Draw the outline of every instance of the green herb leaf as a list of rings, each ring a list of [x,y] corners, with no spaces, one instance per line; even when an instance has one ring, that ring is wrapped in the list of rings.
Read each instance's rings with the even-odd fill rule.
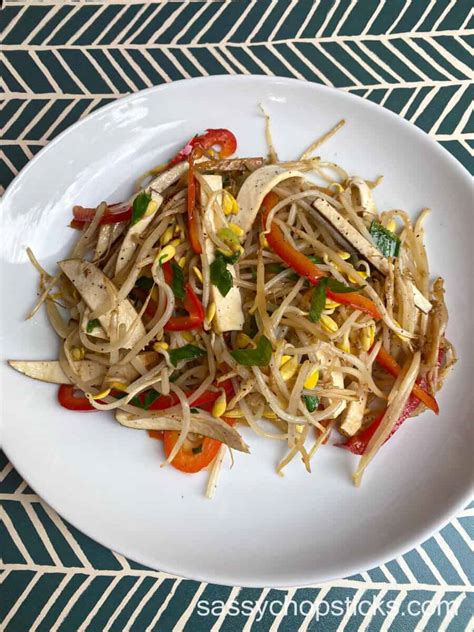
[[[400,239],[397,235],[383,226],[377,221],[373,219],[369,231],[376,246],[385,257],[396,257],[399,255],[400,245],[401,244]]]
[[[169,351],[169,355],[171,363],[176,367],[179,362],[183,360],[191,360],[205,355],[205,351],[197,346],[191,344],[187,344],[182,347],[177,348]]]
[[[285,270],[285,268],[283,265],[275,263],[274,263],[267,266],[267,271],[274,274],[277,274]]]
[[[317,408],[320,400],[318,396],[316,396],[304,395],[303,397],[307,409],[310,413],[314,412]]]
[[[92,319],[94,320],[89,320],[86,327],[86,332],[88,333],[92,333],[92,332],[95,328],[100,326],[100,323],[98,319]]]
[[[154,282],[152,278],[144,276],[142,276],[137,279],[134,286],[148,291],[152,289]]]
[[[195,454],[200,454],[202,451],[202,444],[201,444],[197,446],[192,448],[192,453]]]
[[[192,407],[194,408],[190,408],[190,412],[194,414],[196,414],[200,413],[200,410],[198,408]]]
[[[184,273],[181,267],[174,261],[171,262],[172,276],[171,287],[176,298],[181,299],[185,299],[185,282]]]
[[[317,264],[323,264],[325,263],[323,259],[321,257],[315,256],[310,256],[307,258],[314,263]]]
[[[212,284],[217,287],[221,295],[225,297],[233,286],[233,279],[231,273],[227,268],[227,264],[223,256],[219,252],[215,259],[210,266],[210,279]]]
[[[318,322],[324,309],[326,300],[326,283],[320,281],[315,287],[312,295],[309,316],[310,321],[314,323]]]
[[[155,400],[156,401],[160,396],[160,395],[156,390],[152,389],[148,390],[150,391],[145,392],[145,394],[143,400],[143,409],[148,410]]]
[[[331,278],[325,278],[320,281],[318,285],[320,285],[323,281],[328,288],[334,292],[341,293],[348,293],[355,292],[359,291],[365,287],[364,285],[359,286],[351,287],[335,279]]]
[[[256,348],[252,349],[238,349],[231,351],[232,357],[240,364],[246,366],[253,366],[266,367],[270,362],[273,350],[271,343],[266,336],[262,335],[258,340]]]
[[[151,199],[151,195],[145,192],[140,192],[135,198],[133,202],[132,208],[132,212],[131,225],[133,225],[139,221],[144,215]]]

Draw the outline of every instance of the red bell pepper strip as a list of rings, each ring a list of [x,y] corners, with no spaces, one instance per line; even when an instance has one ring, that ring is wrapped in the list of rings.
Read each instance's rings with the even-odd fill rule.
[[[58,400],[62,407],[70,410],[88,412],[92,412],[97,410],[92,406],[87,398],[83,395],[75,396],[76,386],[68,384],[63,384],[59,386],[58,395]]]
[[[237,142],[235,136],[229,129],[209,129],[203,134],[192,138],[178,154],[167,164],[167,168],[179,162],[186,160],[191,153],[198,147],[204,150],[210,149],[216,145],[220,146],[219,157],[227,157],[234,153],[237,147]]]
[[[188,183],[187,194],[188,235],[192,250],[197,254],[202,254],[202,247],[199,238],[199,233],[198,218],[195,212],[196,200],[196,184],[194,176],[194,165],[193,156],[191,153],[188,158],[188,163],[189,165],[187,179]]]
[[[320,279],[328,275],[302,253],[294,248],[286,239],[282,231],[276,224],[272,223],[270,231],[266,236],[269,245],[272,249],[283,261],[300,275],[304,277],[313,285],[317,285]],[[334,292],[327,288],[326,295],[328,298],[341,304],[348,305],[370,315],[375,319],[380,319],[381,315],[376,306],[371,300],[362,295],[355,292],[341,293]],[[272,208],[278,203],[279,199],[275,192],[270,192],[265,197],[262,204],[263,210],[263,226],[265,227],[267,217]]]
[[[130,203],[126,202],[124,203],[119,203],[108,206],[107,207],[100,221],[101,225],[121,222],[126,221],[130,221],[132,209]],[[78,224],[91,223],[95,217],[96,209],[94,208],[87,208],[80,206],[73,206],[73,216],[74,218],[72,223],[73,227],[77,227]]]
[[[401,368],[393,356],[382,347],[381,347],[376,358],[377,362],[389,373],[396,378],[400,374]],[[428,393],[420,384],[415,384],[412,390],[412,395],[422,402],[436,414],[439,414],[439,407],[435,398]]]

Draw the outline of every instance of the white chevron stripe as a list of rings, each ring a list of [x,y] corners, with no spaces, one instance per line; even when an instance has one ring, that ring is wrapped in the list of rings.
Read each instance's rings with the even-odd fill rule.
[[[378,65],[397,81],[402,84],[406,84],[406,83],[399,74],[384,62],[381,58],[377,56],[366,46],[364,42],[360,41],[361,42],[356,42],[356,47],[360,48],[373,62],[373,63]]]
[[[411,39],[406,41],[406,43],[421,56],[435,69],[446,79],[451,76],[448,72],[447,69],[433,59],[433,57],[418,45],[417,40]]]
[[[186,624],[193,612],[198,602],[200,597],[204,591],[207,586],[207,583],[201,583],[193,596],[186,609],[182,615],[173,628],[172,632],[182,632]]]
[[[195,44],[204,37],[204,36],[209,30],[212,26],[221,16],[223,12],[225,12],[228,6],[227,2],[222,2],[220,7],[206,23],[202,29],[191,39],[190,43],[191,45]]]
[[[123,16],[127,10],[129,6],[123,6],[112,19],[109,23],[104,29],[104,30],[99,33],[93,41],[92,44],[96,44],[100,40],[106,37],[108,33]],[[116,4],[116,2],[113,3]]]
[[[223,37],[221,42],[224,43],[228,42],[246,18],[249,13],[251,12],[255,5],[257,0],[252,0],[243,11],[230,30]]]
[[[433,537],[449,561],[456,571],[459,576],[466,586],[469,586],[471,582],[464,571],[457,558],[451,549],[444,540],[439,533],[435,533]]]
[[[97,601],[94,606],[91,610],[86,618],[81,625],[81,630],[86,630],[88,626],[99,611],[102,606],[106,601],[120,582],[123,577],[117,576],[112,579],[112,580],[107,588],[102,595]]]
[[[203,76],[208,76],[209,74],[207,70],[196,58],[190,50],[191,49],[183,49],[182,52],[183,54],[190,62],[201,74]]]
[[[0,473],[0,482],[3,482],[8,475],[13,471],[13,467],[11,463],[9,461]]]
[[[401,605],[405,599],[408,593],[407,590],[401,590],[394,600],[392,608],[385,618],[382,626],[379,632],[389,632],[392,628],[392,624],[397,616]]]
[[[202,6],[195,12],[193,16],[181,30],[175,35],[171,41],[171,45],[176,45],[182,37],[184,37],[193,24],[197,21],[204,12],[207,11],[208,7],[207,3],[202,3]]]
[[[55,131],[76,105],[75,101],[71,101],[55,119],[49,128],[44,134],[44,138],[50,138],[54,136]]]
[[[38,628],[46,616],[53,605],[65,589],[72,578],[72,576],[65,575],[62,579],[58,585],[56,589],[52,594],[36,618],[31,629],[30,628],[29,632],[35,632]]]
[[[306,632],[309,626],[314,619],[314,613],[311,608],[299,628],[298,632]],[[315,600],[315,603],[322,602],[330,590],[332,585],[326,585],[322,587]]]
[[[130,20],[124,30],[120,31],[114,38],[111,43],[111,45],[115,45],[118,43],[123,44],[124,42],[123,38],[124,32],[126,33],[130,31],[134,32],[133,28],[137,22],[141,19],[141,17],[148,7],[147,3],[144,3],[142,7],[138,10],[135,16]]]
[[[127,592],[124,596],[107,622],[106,626],[104,627],[103,632],[108,632],[124,608],[146,579],[145,575],[138,579],[135,583]]]
[[[412,94],[403,107],[400,111],[399,114],[401,117],[405,118],[406,114],[416,99],[421,89],[421,85],[414,90]]]
[[[161,67],[152,56],[145,48],[142,52],[143,55],[154,69],[158,72],[165,82],[171,82],[171,78]]]
[[[312,63],[311,63],[309,59],[303,56],[303,55],[293,43],[289,43],[288,46],[292,51],[311,71],[320,79],[323,84],[328,86],[332,86],[332,85],[328,78]]]
[[[72,10],[65,15],[51,32],[44,40],[44,45],[48,45],[54,38],[61,30],[67,23],[70,19],[74,17],[80,8],[80,5],[77,5],[72,8]]]
[[[170,15],[157,30],[154,36],[154,41],[155,43],[177,19],[181,13],[185,10],[188,5],[188,2],[183,2],[179,4],[179,8]]]
[[[100,64],[97,63],[94,58],[88,50],[84,48],[83,53],[84,55],[92,65],[95,69],[99,75],[109,87],[113,96],[118,95],[119,93],[115,85],[108,75],[103,69]]]
[[[461,24],[461,29],[467,29],[467,27],[472,21],[473,10],[470,11],[472,12],[468,12],[468,13],[462,25]]]
[[[81,116],[81,118],[83,118],[87,116],[98,104],[100,100],[98,99],[92,99],[92,100],[82,113]]]
[[[17,82],[21,85],[26,93],[30,92],[30,88],[28,85],[19,74],[14,67],[10,62],[5,54],[3,54],[2,59],[3,63],[12,75]],[[5,50],[5,47],[2,48]]]
[[[177,578],[167,596],[160,607],[155,614],[152,620],[144,632],[151,632],[155,626],[162,614],[166,609],[169,603],[173,597],[178,587],[182,580]],[[104,632],[108,632],[106,629]]]
[[[340,70],[342,74],[349,78],[354,84],[355,86],[359,87],[362,85],[360,81],[342,64],[334,57],[333,57],[325,50],[323,46],[317,46],[318,50],[334,65]]]
[[[84,553],[81,548],[64,523],[59,517],[54,510],[45,503],[42,503],[43,508],[51,520],[58,529],[80,562],[84,567],[84,569],[93,570],[93,568],[87,557]]]
[[[449,13],[456,3],[456,0],[451,0],[451,2],[447,5],[445,9],[441,14],[433,26],[433,30],[437,30],[445,18]]]
[[[159,3],[146,19],[142,21],[137,29],[132,31],[131,35],[122,42],[125,45],[129,44],[133,40],[137,38],[153,19],[155,19],[166,5],[163,3]],[[129,30],[127,26],[127,31]]]
[[[34,527],[40,540],[47,551],[53,562],[58,567],[62,566],[62,563],[43,525],[38,516],[34,510],[31,504],[26,504],[24,508]]]
[[[461,537],[464,541],[467,547],[472,551],[474,551],[474,543],[467,532],[465,528],[457,517],[451,523],[458,532]]]
[[[270,0],[270,3],[258,22],[256,24],[251,32],[247,37],[244,44],[250,44],[253,39],[256,35],[261,27],[264,23],[273,10],[276,5],[275,0]]]
[[[123,56],[141,79],[142,79],[146,87],[152,87],[153,83],[151,80],[141,68],[134,60],[128,50],[122,50],[121,52]]]
[[[249,615],[243,628],[242,627],[242,632],[250,632],[252,628],[253,623],[259,611],[260,607],[262,603],[266,598],[270,590],[269,588],[263,588],[258,598],[255,602],[254,606],[251,613]]]
[[[296,40],[300,39],[301,36],[304,31],[309,23],[320,4],[320,0],[314,0],[313,4],[301,26],[296,34]]]
[[[430,102],[436,95],[440,88],[437,86],[431,88],[422,100],[415,111],[408,120],[412,122],[416,121],[419,115],[422,115]]]
[[[391,41],[387,40],[384,44],[393,54],[401,60],[403,64],[409,68],[415,75],[420,77],[426,81],[430,81],[429,77],[417,66],[403,53],[397,48],[393,45]],[[408,39],[404,42],[408,43]]]
[[[269,75],[273,75],[273,73],[269,67],[261,60],[255,55],[250,47],[246,45],[244,47],[244,45],[241,47],[248,56],[252,58],[255,63],[263,70],[265,74]]]
[[[374,616],[377,611],[378,606],[380,605],[385,598],[389,590],[382,590],[377,594],[373,600],[371,600],[371,605],[367,613],[358,628],[358,632],[365,632],[365,630],[370,629],[369,627],[370,623]]]
[[[57,632],[68,615],[81,596],[87,589],[94,579],[94,575],[90,575],[92,576],[87,577],[71,596],[64,607],[62,609],[58,617],[51,628],[51,632]]]
[[[453,55],[436,40],[436,38],[429,38],[429,42],[443,58],[447,61],[458,70],[463,73],[467,77],[472,77],[472,69],[461,61],[461,60]]]
[[[411,4],[411,0],[407,0],[405,4],[395,20],[386,31],[387,35],[392,33],[396,27],[402,19],[407,10],[410,8]]]
[[[73,83],[77,85],[85,95],[88,91],[87,89],[77,76],[75,76],[68,64],[65,61],[57,49],[52,49],[53,54],[57,60],[69,76]]]
[[[357,0],[351,0],[351,1],[343,15],[341,17],[339,22],[336,26],[333,32],[333,36],[337,36],[341,28],[342,28],[349,17],[353,9],[357,4]]]
[[[369,32],[372,26],[380,13],[384,7],[386,2],[386,0],[379,0],[378,6],[376,8],[374,12],[370,18],[367,22],[363,30],[361,31],[361,35],[364,36]]]
[[[222,626],[229,611],[229,609],[232,604],[238,597],[242,589],[239,587],[234,587],[231,591],[223,608],[221,613],[214,624],[210,631],[211,632],[219,632]]]
[[[6,630],[8,625],[18,611],[21,606],[27,598],[35,586],[41,578],[41,574],[35,574],[28,583],[21,595],[15,602],[5,618],[3,619],[2,624],[2,629]]]
[[[356,611],[358,605],[360,601],[366,592],[366,587],[358,589],[354,595],[351,600],[347,608],[343,617],[340,622],[336,632],[344,632],[348,623],[353,616]]]
[[[224,51],[222,48],[220,52],[217,48],[213,49],[212,48],[212,53],[216,60],[221,64],[228,74],[234,75],[235,71],[224,56]]]
[[[115,59],[108,48],[103,50],[104,55],[116,71],[126,84],[130,87],[132,91],[138,91],[138,87],[124,70],[121,66]]]
[[[456,615],[462,603],[466,597],[465,593],[460,593],[452,603],[451,607],[447,613],[443,621],[438,629],[438,632],[445,632]]]
[[[415,25],[413,26],[411,30],[414,31],[418,31],[418,29],[436,4],[438,0],[430,0],[430,1],[426,8]]]
[[[25,560],[27,565],[33,565],[34,563],[28,551],[18,533],[13,523],[3,507],[0,507],[0,516],[5,526],[10,537],[13,541],[16,547],[20,552]]]
[[[54,78],[52,74],[45,64],[41,60],[39,56],[36,51],[32,50],[29,54],[41,71],[46,78],[48,82],[52,87],[52,88],[58,92],[61,92],[61,88]]]
[[[421,546],[416,549],[416,550],[427,566],[433,575],[440,585],[446,585],[446,582],[441,574],[432,561],[426,550]]]
[[[188,79],[192,77],[189,74],[178,60],[170,49],[163,48],[162,51],[165,56],[170,60],[171,64],[175,66],[183,76],[183,77]]]
[[[75,32],[73,36],[68,42],[74,45],[78,41],[81,36],[96,20],[104,12],[108,5],[104,4],[99,7],[98,11],[94,12],[89,19],[85,21],[83,25]]]
[[[419,583],[417,579],[414,575],[410,568],[403,557],[399,556],[396,560],[404,574],[405,574],[410,584],[417,584]]]
[[[269,43],[266,48],[271,51],[274,56],[281,62],[283,66],[287,68],[294,77],[300,79],[304,79],[304,76],[289,63],[285,58],[273,45]]]
[[[123,632],[127,632],[129,631],[147,603],[149,603],[156,594],[158,590],[162,583],[163,579],[158,579],[146,592],[135,609],[132,615],[123,630]]]
[[[468,84],[464,88],[461,86],[456,90],[447,103],[444,108],[442,112],[437,120],[433,125],[429,131],[429,133],[436,134],[443,124],[446,116],[455,106],[461,99],[469,88]],[[466,113],[469,115],[469,107],[464,114],[461,120],[463,120]],[[457,127],[454,134],[459,133],[462,129],[462,127],[459,131]],[[466,123],[469,118],[466,119]]]
[[[28,34],[22,44],[29,44],[36,35],[36,34],[40,32],[45,25],[54,17],[61,7],[62,5],[58,4],[50,8],[50,9]]]
[[[283,604],[279,612],[276,616],[268,632],[277,632],[286,615],[286,609],[293,598],[295,594],[297,589],[292,589],[287,592],[283,601]],[[291,616],[291,614],[288,615]]]
[[[17,15],[15,15],[13,19],[8,23],[7,27],[3,30],[2,34],[2,38],[3,40],[7,38],[8,34],[12,31],[20,19],[22,19],[24,13],[26,12],[27,6],[23,6],[20,10]]]
[[[468,53],[472,55],[474,50],[472,46],[470,46],[466,40],[464,40],[462,36],[454,36],[453,39],[465,49]]]
[[[325,19],[316,34],[316,38],[320,38],[325,30],[331,19],[334,14],[338,8],[340,3],[339,0],[338,0],[334,2],[332,7],[328,12]]]
[[[16,121],[21,115],[28,105],[30,100],[24,100],[21,104],[12,115],[5,125],[7,126],[0,130],[3,139],[6,134]],[[0,474],[0,483],[4,478],[3,470]],[[9,471],[11,471],[12,467],[11,462],[6,465],[10,468]],[[6,103],[7,99],[4,99],[4,103]]]
[[[444,596],[442,593],[437,593],[439,594],[434,595],[429,604],[424,612],[422,617],[418,623],[416,628],[421,631],[425,630],[428,622],[431,617],[437,609]]]
[[[358,55],[356,51],[348,46],[345,42],[341,41],[339,44],[341,48],[369,74],[382,84],[384,81],[383,77],[376,72],[373,66],[369,66],[362,57]]]
[[[290,0],[287,7],[276,24],[271,32],[267,38],[269,42],[271,42],[287,18],[289,14],[295,7],[298,3],[297,0]]]

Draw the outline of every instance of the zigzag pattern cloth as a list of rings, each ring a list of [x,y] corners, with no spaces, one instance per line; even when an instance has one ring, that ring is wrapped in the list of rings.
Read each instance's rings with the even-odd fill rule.
[[[0,183],[3,190],[37,151],[74,122],[114,99],[147,87],[183,78],[219,74],[263,74],[293,77],[336,87],[373,101],[403,116],[445,146],[467,168],[473,173],[472,53],[474,19],[470,0],[264,0],[203,1],[83,0],[71,1],[7,0],[1,13],[3,104],[0,114],[1,128]],[[223,631],[350,631],[355,630],[455,632],[474,629],[473,561],[474,503],[437,534],[411,552],[370,571],[336,581],[298,589],[282,590],[230,588],[178,578],[147,569],[93,542],[63,520],[24,482],[3,454],[0,460],[0,497],[2,501],[0,532],[1,577],[0,594],[0,628],[6,632],[41,631]],[[338,602],[351,604],[352,608],[325,609]],[[216,606],[203,617],[202,602]],[[388,611],[381,606],[390,602],[395,605]]]

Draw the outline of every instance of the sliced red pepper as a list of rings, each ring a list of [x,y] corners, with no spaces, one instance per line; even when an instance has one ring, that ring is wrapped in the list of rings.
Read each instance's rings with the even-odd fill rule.
[[[194,167],[193,154],[191,153],[188,157],[188,169],[187,180],[188,184],[187,193],[187,204],[188,226],[188,235],[191,246],[193,250],[196,254],[202,254],[202,247],[199,238],[199,233],[198,218],[195,212],[196,200],[196,184],[194,176]]]
[[[328,275],[301,252],[296,249],[288,242],[280,228],[273,222],[270,231],[266,236],[269,245],[272,249],[283,261],[300,275],[306,278],[312,285],[316,285],[320,279]],[[380,319],[381,315],[376,306],[371,300],[355,292],[339,293],[326,289],[326,294],[328,298],[335,301],[352,307],[370,315],[375,319]],[[272,208],[278,203],[279,199],[275,192],[270,192],[265,197],[262,204],[263,212],[263,226],[265,227],[267,217]]]
[[[61,406],[69,410],[88,412],[94,412],[98,409],[95,409],[84,395],[76,395],[77,388],[73,385],[63,384],[59,386],[58,395],[58,400]]]
[[[100,223],[101,225],[121,222],[126,221],[130,221],[132,209],[129,203],[127,202],[114,204],[107,207],[101,219]],[[80,206],[73,206],[73,218],[72,226],[76,228],[78,224],[91,223],[95,216],[96,208],[87,208]]]
[[[216,145],[220,146],[219,157],[227,157],[234,153],[237,147],[237,142],[234,134],[228,129],[221,128],[219,129],[208,129],[204,134],[193,137],[177,155],[168,163],[167,168],[179,162],[186,160],[195,148],[199,147],[205,150],[210,149]]]
[[[203,305],[189,283],[185,287],[186,294],[183,301],[183,305],[188,314],[187,316],[172,316],[168,321],[164,327],[164,331],[187,331],[200,328],[204,322],[205,312]],[[170,284],[172,280],[172,271],[170,261],[162,265],[166,283]],[[154,300],[150,299],[145,310],[145,314],[151,318],[155,315],[157,306]],[[144,303],[148,295],[144,289],[135,287],[132,293]]]
[[[396,378],[400,374],[401,370],[400,366],[392,355],[382,347],[381,347],[376,358],[377,362],[389,373]],[[422,402],[436,414],[439,414],[439,407],[435,398],[428,393],[420,384],[415,384],[412,390],[412,394],[420,401]],[[425,383],[425,389],[426,387],[426,381]]]

